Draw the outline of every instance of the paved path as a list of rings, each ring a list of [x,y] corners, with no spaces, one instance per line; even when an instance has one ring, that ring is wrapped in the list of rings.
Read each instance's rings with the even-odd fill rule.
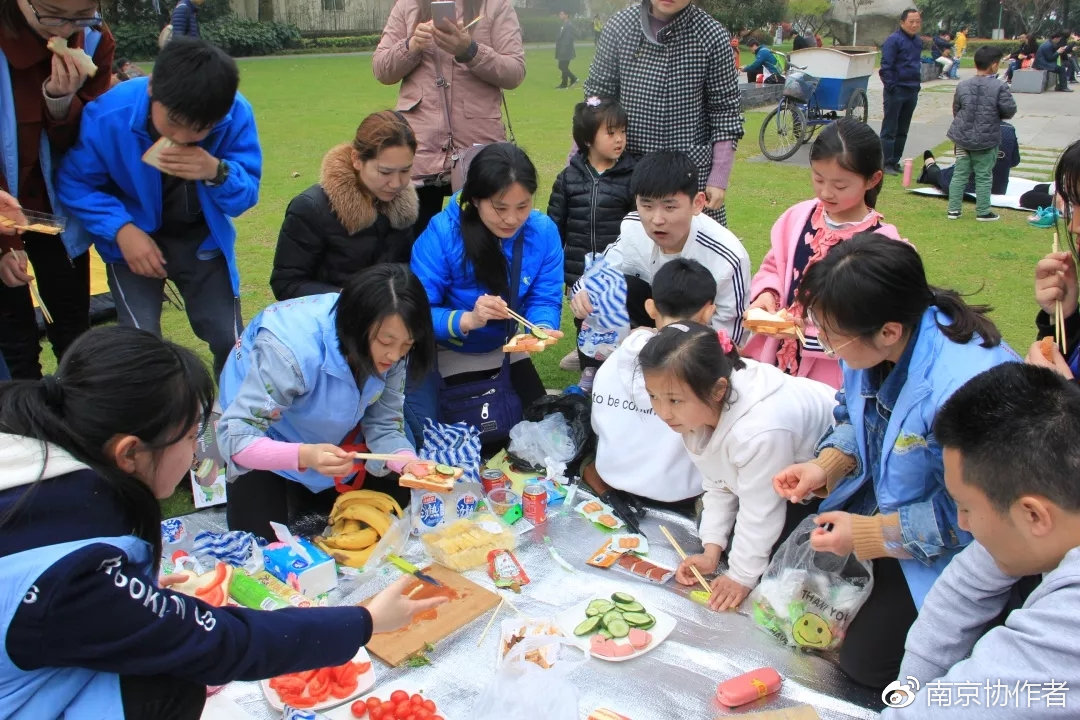
[[[1072,93],[1060,93],[1052,91],[1040,94],[1018,93],[1014,95],[1018,106],[1018,112],[1011,122],[1015,126],[1025,164],[1035,166],[1028,168],[1022,166],[1015,172],[1023,177],[1029,174],[1035,179],[1045,179],[1047,164],[1051,167],[1059,152],[1080,137],[1080,89]],[[945,140],[952,116],[951,105],[956,81],[942,81],[924,83],[910,129],[904,153],[905,157],[920,158],[925,150],[931,149]],[[877,75],[872,75],[868,84],[869,122],[879,130],[882,117],[882,85]],[[809,167],[809,144],[802,148],[785,163]],[[961,79],[974,75],[974,70],[969,69],[960,71]],[[751,159],[752,162],[772,162],[760,155]],[[757,144],[757,137],[742,141]]]

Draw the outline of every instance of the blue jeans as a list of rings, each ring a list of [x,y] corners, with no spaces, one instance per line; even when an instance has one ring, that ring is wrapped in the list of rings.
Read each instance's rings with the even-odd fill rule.
[[[885,167],[895,167],[901,162],[911,120],[918,101],[919,87],[895,86],[884,91],[884,114],[880,133]]]

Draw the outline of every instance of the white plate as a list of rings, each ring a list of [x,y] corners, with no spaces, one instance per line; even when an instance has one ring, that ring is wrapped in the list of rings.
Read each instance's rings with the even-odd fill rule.
[[[376,680],[373,666],[366,672],[359,675],[357,689],[352,694],[345,698],[337,698],[331,697],[309,709],[316,711],[316,712],[350,702],[371,689],[375,684]],[[276,710],[281,711],[284,706],[275,690],[271,688],[268,679],[260,681],[260,686],[268,703]],[[352,660],[356,663],[372,663],[365,648],[361,647]]]
[[[646,631],[652,636],[652,642],[644,648],[626,656],[620,657],[607,657],[591,653],[590,642],[592,635],[580,636],[574,635],[573,631],[575,627],[587,618],[586,611],[591,599],[559,614],[556,618],[556,623],[571,640],[585,651],[590,653],[593,657],[603,660],[614,662],[620,662],[633,659],[649,652],[665,640],[676,626],[675,618],[659,610],[650,610],[647,605],[645,611],[656,619],[656,623]],[[626,637],[612,641],[618,644],[630,644]]]
[[[411,696],[415,693],[419,693],[426,699],[431,699],[436,702],[438,715],[446,719],[450,720],[450,716],[443,712],[441,704],[437,698],[429,696],[419,684],[397,681],[380,687],[364,695],[360,700],[366,700],[373,696],[385,701],[389,700],[392,693],[397,690],[403,690]],[[358,698],[353,698],[350,702],[324,714],[328,720],[356,720],[351,712],[351,706]],[[371,715],[365,715],[365,720]]]

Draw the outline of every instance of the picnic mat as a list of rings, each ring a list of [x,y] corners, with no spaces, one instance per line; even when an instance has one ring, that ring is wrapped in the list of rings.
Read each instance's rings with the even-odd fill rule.
[[[1020,199],[1023,194],[1033,189],[1037,185],[1046,183],[1019,177],[1011,176],[1007,188],[1007,194],[991,194],[991,205],[995,207],[1031,212],[1031,209],[1023,208],[1020,204]],[[912,193],[927,196],[947,198],[947,194],[935,186],[925,185],[913,185],[906,189]],[[965,193],[965,200],[975,201],[975,193]]]
[[[628,592],[646,607],[674,616],[677,624],[669,637],[645,655],[619,664],[591,659],[575,675],[582,719],[595,708],[606,707],[635,720],[703,720],[769,710],[792,710],[810,704],[822,720],[875,717],[882,706],[879,694],[850,683],[829,658],[780,646],[744,614],[712,612],[685,597],[689,590],[673,581],[657,586],[615,570],[589,567],[584,563],[611,535],[577,514],[552,506],[545,524],[518,536],[516,555],[532,581],[517,594],[496,590],[483,568],[462,573],[481,587],[506,595],[525,616],[551,619],[569,607],[619,591]],[[376,688],[409,687],[434,699],[445,718],[467,719],[478,696],[494,676],[501,620],[517,617],[508,605],[504,605],[491,631],[477,644],[491,610],[434,645],[428,666],[392,668],[375,659]],[[784,679],[780,693],[729,712],[715,701],[718,683],[760,666],[773,666]],[[673,568],[679,560],[657,527],[664,523],[687,552],[700,551],[693,520],[668,511],[651,509],[641,525],[650,542],[649,560]],[[266,703],[257,682],[235,682],[221,693],[256,720],[281,719]],[[382,567],[356,583],[342,584],[331,595],[332,604],[357,603],[401,575],[396,569]],[[224,508],[217,507],[185,516],[189,532],[225,530]],[[421,567],[427,564],[420,541],[413,539],[405,550],[406,559]],[[567,571],[554,561],[543,541],[545,533],[574,571]]]

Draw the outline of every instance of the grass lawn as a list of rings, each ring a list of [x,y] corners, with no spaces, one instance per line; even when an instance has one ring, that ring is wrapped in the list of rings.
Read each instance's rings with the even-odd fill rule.
[[[397,89],[380,85],[372,78],[370,56],[290,57],[241,60],[241,91],[255,107],[264,155],[264,170],[259,205],[237,221],[243,309],[246,320],[273,300],[268,281],[278,229],[288,201],[317,180],[321,157],[330,146],[350,140],[359,121],[368,113],[393,106]],[[946,222],[944,200],[924,199],[904,192],[897,178],[889,178],[877,206],[921,251],[933,283],[974,294],[972,301],[993,304],[994,318],[1011,344],[1024,352],[1034,336],[1033,265],[1051,246],[1051,233],[1027,227],[1024,214],[1004,210],[1000,223],[975,223],[969,211],[961,221]],[[527,52],[528,76],[522,87],[506,94],[516,139],[535,161],[542,181],[534,205],[544,211],[552,181],[563,166],[570,143],[570,121],[573,105],[582,98],[579,90],[557,91],[558,73],[551,48]],[[771,225],[783,210],[813,194],[807,170],[782,164],[746,161],[757,154],[757,133],[765,112],[750,112],[746,118],[746,139],[741,143],[728,192],[728,214],[731,230],[743,241],[756,267],[767,249]],[[535,358],[547,386],[559,389],[576,381],[577,375],[559,370],[558,361],[571,347],[571,338]],[[197,350],[210,364],[206,346],[194,337],[182,312],[167,307],[162,323],[165,336]],[[574,70],[585,76],[593,52],[591,44],[581,44]],[[168,515],[190,510],[190,497],[179,494],[165,505]],[[573,329],[566,310],[563,327]]]

